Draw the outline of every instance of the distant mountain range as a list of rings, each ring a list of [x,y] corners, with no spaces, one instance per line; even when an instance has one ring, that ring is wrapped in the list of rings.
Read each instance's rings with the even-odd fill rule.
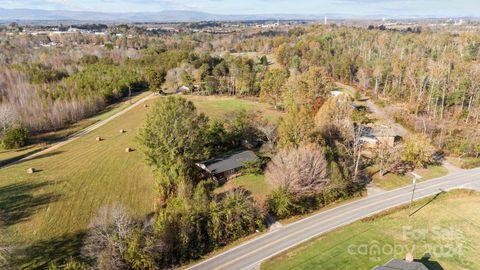
[[[330,19],[369,19],[394,18],[391,16],[386,16],[382,14],[359,16],[344,14],[271,14],[237,15],[213,14],[199,11],[177,10],[168,10],[156,12],[143,12],[113,13],[85,11],[52,10],[30,9],[8,9],[0,8],[0,22],[25,21],[74,21],[97,22],[186,22],[209,21],[244,21],[267,20],[323,20],[326,15]],[[427,17],[412,16],[409,18],[425,18]],[[395,18],[400,20],[400,17]]]
[[[0,8],[0,20],[3,21],[108,21],[147,22],[184,22],[207,21],[235,21],[242,20],[289,19],[318,19],[323,17],[319,16],[305,15],[285,14],[277,15],[273,14],[259,15],[227,15],[204,13],[206,12],[179,10],[168,10],[156,12],[142,12],[120,13],[112,13],[81,11],[53,10],[25,9],[4,9]]]

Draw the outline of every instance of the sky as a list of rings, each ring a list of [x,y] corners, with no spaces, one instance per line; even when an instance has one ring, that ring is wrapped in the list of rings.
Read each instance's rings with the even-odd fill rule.
[[[175,10],[192,10],[220,14],[275,14],[279,13],[292,14],[324,14],[328,13],[358,15],[373,15],[382,14],[394,16],[427,16],[450,17],[479,16],[480,10],[480,0],[0,0],[0,8],[28,8],[54,10],[70,10],[116,12],[129,12]]]

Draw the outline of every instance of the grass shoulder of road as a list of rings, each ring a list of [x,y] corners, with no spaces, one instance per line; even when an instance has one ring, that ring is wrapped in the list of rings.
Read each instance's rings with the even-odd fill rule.
[[[149,109],[140,105],[88,134],[49,153],[0,169],[0,211],[7,229],[8,239],[28,250],[24,266],[30,269],[44,266],[51,260],[65,258],[76,254],[78,248],[73,247],[80,245],[83,233],[101,206],[111,204],[124,205],[139,217],[151,212],[155,202],[154,177],[151,169],[145,163],[136,138],[138,131],[143,125],[145,116]],[[193,101],[200,111],[213,118],[222,117],[225,113],[232,112],[241,108],[252,110],[259,108],[269,113],[269,106],[251,101],[241,99],[218,97],[208,97],[202,98],[192,97]],[[33,174],[28,174],[27,169],[33,167],[39,171]],[[124,150],[128,147],[136,150],[128,153]],[[115,112],[101,116],[104,120]],[[103,141],[97,142],[95,137],[103,137]],[[145,102],[152,105],[155,100],[149,100]],[[119,133],[122,128],[127,133]],[[278,115],[275,111],[272,115]]]
[[[402,175],[392,173],[388,173],[381,178],[377,171],[372,178],[372,182],[377,186],[382,189],[386,190],[390,190],[405,186],[412,184],[412,175],[408,174]],[[448,174],[448,170],[442,166],[430,166],[425,169],[418,169],[414,172],[418,174],[422,177],[419,182],[444,176]],[[375,168],[370,169],[375,171]]]
[[[475,168],[480,167],[480,157],[477,158],[473,157],[465,157],[461,158],[457,157],[447,157],[446,160],[455,166],[464,169],[471,169]]]
[[[18,160],[47,148],[49,144],[57,142],[66,138],[71,135],[111,116],[130,106],[133,103],[147,96],[152,92],[146,91],[138,94],[129,99],[110,105],[101,112],[91,117],[79,121],[61,130],[44,133],[36,135],[31,138],[32,144],[23,148],[11,150],[0,150],[0,166],[6,165],[8,163]]]
[[[413,209],[421,209],[409,218],[409,209],[405,207],[395,209],[378,216],[360,221],[336,230],[291,249],[265,262],[261,268],[265,270],[272,269],[278,270],[287,269],[371,269],[378,265],[382,265],[393,258],[402,259],[409,252],[413,252],[415,259],[420,259],[425,253],[430,253],[432,257],[428,265],[429,269],[480,269],[480,263],[477,259],[480,252],[480,244],[477,240],[480,236],[480,217],[477,212],[480,201],[480,193],[472,191],[458,190],[442,194],[435,199],[429,198],[414,203]]]

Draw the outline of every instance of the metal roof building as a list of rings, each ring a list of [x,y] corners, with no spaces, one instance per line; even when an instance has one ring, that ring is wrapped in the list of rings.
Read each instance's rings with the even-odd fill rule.
[[[221,158],[217,158],[202,162],[196,164],[196,165],[210,173],[216,177],[223,178],[227,178],[242,168],[245,162],[253,162],[258,160],[258,158],[253,151],[244,151],[240,152]]]

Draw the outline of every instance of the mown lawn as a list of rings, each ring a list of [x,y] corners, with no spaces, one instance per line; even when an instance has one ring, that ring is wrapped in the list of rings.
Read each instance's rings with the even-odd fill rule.
[[[23,148],[14,150],[4,150],[0,149],[0,167],[6,164],[39,151],[47,147],[49,143],[53,143],[63,139],[87,127],[105,119],[129,106],[133,103],[152,93],[147,91],[138,94],[130,99],[125,99],[124,101],[113,104],[109,106],[102,112],[92,117],[80,121],[70,126],[60,130],[33,136],[31,139],[32,144]]]
[[[273,269],[277,270],[290,269],[320,269],[324,270],[351,269],[371,269],[375,266],[384,264],[393,258],[401,259],[405,257],[406,253],[413,250],[414,259],[421,259],[426,252],[432,255],[428,265],[429,269],[480,269],[480,263],[477,258],[480,253],[480,217],[478,213],[478,206],[480,202],[480,193],[471,191],[453,191],[448,193],[444,193],[433,199],[425,199],[414,204],[415,209],[425,206],[408,219],[409,208],[399,209],[383,216],[355,223],[322,236],[283,253],[264,263],[262,269]]]
[[[134,138],[142,124],[147,109],[139,105],[127,114],[115,119],[111,122],[87,135],[65,146],[37,158],[5,168],[0,170],[0,206],[11,238],[28,247],[34,257],[34,264],[28,266],[33,268],[44,263],[53,256],[65,257],[63,256],[74,255],[75,249],[63,250],[63,246],[78,239],[102,205],[115,204],[123,204],[129,208],[138,216],[143,216],[153,209],[154,194],[153,189],[153,175],[150,168],[144,164],[141,151],[126,153],[124,148],[131,147],[137,150],[138,146]],[[41,171],[34,174],[27,174],[26,171],[30,166]],[[94,139],[98,136],[105,138],[100,143]],[[121,134],[119,129],[125,129],[127,133]],[[50,247],[57,247],[57,251],[47,249]]]
[[[264,103],[260,103],[253,100],[245,99],[241,99],[230,97],[221,97],[209,96],[205,97],[199,96],[184,96],[193,102],[199,111],[204,113],[211,117],[216,118],[223,118],[227,116],[231,113],[236,111],[243,110],[252,111],[257,112],[262,115],[269,120],[274,121],[278,121],[282,113],[273,109],[268,105]]]
[[[375,173],[372,178],[373,183],[379,187],[385,190],[390,190],[412,184],[413,176],[410,174],[401,175],[390,173],[387,174],[382,177],[377,173]],[[414,171],[423,178],[419,180],[419,182],[447,175],[449,171],[445,167],[441,166],[431,166],[426,169],[418,169]]]
[[[235,188],[243,188],[251,192],[255,200],[261,205],[264,203],[267,197],[271,192],[273,188],[265,180],[265,175],[256,175],[250,174],[248,175],[244,175],[231,180],[230,180],[221,187],[217,189],[217,192],[221,192],[229,190]]]
[[[143,123],[148,108],[138,106],[132,110],[85,136],[42,156],[4,168],[0,169],[0,212],[7,227],[7,235],[1,236],[27,250],[27,256],[22,264],[29,268],[44,266],[52,259],[66,258],[77,254],[83,234],[100,207],[109,204],[121,204],[131,209],[132,213],[140,217],[152,211],[155,199],[154,184],[154,176],[151,170],[144,162],[144,158],[135,139]],[[244,108],[248,110],[257,108],[266,110],[267,106],[253,102],[229,98],[196,98],[191,98],[201,111],[212,117],[220,117],[229,112]],[[27,174],[26,170],[31,167],[40,171],[33,174]],[[127,147],[134,148],[135,152],[125,153]],[[95,141],[96,136],[104,138],[101,142]],[[126,133],[119,133],[120,129],[125,129]],[[150,100],[145,103],[153,104],[154,100]]]

